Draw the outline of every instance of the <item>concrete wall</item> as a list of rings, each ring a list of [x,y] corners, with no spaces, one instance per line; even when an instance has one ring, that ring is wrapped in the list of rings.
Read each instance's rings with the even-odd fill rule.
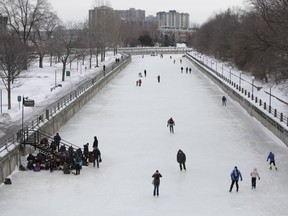
[[[61,126],[62,126],[70,119],[88,102],[104,87],[116,76],[131,62],[131,58],[128,59],[111,72],[104,77],[95,85],[89,89],[70,104],[63,109],[46,122],[40,129],[50,134],[53,134],[57,132]],[[7,153],[4,157],[0,158],[0,183],[16,169],[19,164],[20,158],[21,157],[33,152],[35,150],[28,146],[19,145]],[[90,81],[93,82],[93,80]]]
[[[221,80],[217,77],[216,77],[206,70],[198,61],[193,59],[194,58],[190,56],[186,56],[197,68],[205,74],[212,80],[228,94],[231,98],[239,103],[250,115],[254,117],[264,126],[269,130],[282,141],[287,147],[288,145],[288,132],[285,126],[284,126],[277,121],[277,119],[275,120],[271,117],[267,115],[254,104],[253,105],[253,101],[249,101],[245,98],[241,96],[237,90],[231,88],[225,84],[224,85],[223,80]]]

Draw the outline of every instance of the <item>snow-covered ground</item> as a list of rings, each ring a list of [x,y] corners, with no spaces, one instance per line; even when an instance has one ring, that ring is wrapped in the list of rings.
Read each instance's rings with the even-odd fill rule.
[[[93,64],[91,69],[89,69],[89,63],[87,59],[82,65],[82,61],[75,61],[70,65],[68,65],[66,71],[70,71],[70,76],[66,76],[64,82],[62,82],[62,63],[53,63],[51,67],[49,59],[45,59],[44,68],[39,68],[37,63],[27,71],[22,74],[20,79],[17,80],[14,84],[11,93],[11,102],[12,108],[8,110],[7,92],[2,82],[0,82],[0,139],[4,134],[6,129],[17,124],[21,126],[22,111],[21,102],[18,102],[18,97],[26,97],[35,101],[35,107],[30,107],[24,108],[24,120],[26,123],[28,119],[35,119],[39,115],[38,111],[42,109],[44,113],[46,107],[59,99],[72,90],[72,88],[82,81],[92,78],[103,69],[103,65],[108,65],[115,62],[115,58],[120,58],[120,54],[114,55],[110,51],[106,55],[106,61],[102,62],[99,61],[99,67],[95,67],[96,63],[93,58]],[[63,87],[53,88],[59,84]]]
[[[164,58],[147,56],[143,58],[139,56],[132,57],[132,63],[129,65],[59,131],[61,138],[83,147],[84,143],[90,142],[90,151],[94,135],[98,138],[103,161],[98,169],[91,166],[83,167],[79,176],[65,175],[58,170],[52,173],[45,171],[37,172],[27,171],[14,173],[11,177],[12,185],[1,185],[0,190],[0,202],[1,216],[28,215],[54,216],[71,215],[98,215],[113,216],[142,215],[185,216],[190,215],[213,216],[256,216],[287,215],[288,209],[288,148],[257,121],[249,116],[238,104],[228,97],[227,106],[221,106],[221,97],[226,94],[216,85],[184,58],[181,66],[179,55],[173,55],[171,60],[167,54]],[[243,176],[239,192],[228,192],[230,184],[230,172],[237,165]],[[159,197],[153,197],[152,175],[157,168],[162,175]],[[176,154],[179,149],[183,150],[187,155],[186,171],[180,171],[176,159]],[[258,168],[261,180],[257,182],[257,189],[252,191],[250,173],[254,167]],[[270,150],[275,153],[278,171],[270,170],[266,159]],[[175,134],[170,134],[166,124],[171,116],[176,121]],[[142,87],[135,86],[139,71],[143,73],[146,68],[148,77],[142,77]],[[180,66],[192,68],[192,74],[180,73]],[[156,82],[159,74],[162,82]]]

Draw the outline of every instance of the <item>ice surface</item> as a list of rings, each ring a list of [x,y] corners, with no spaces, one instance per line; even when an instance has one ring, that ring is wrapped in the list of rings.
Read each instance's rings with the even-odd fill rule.
[[[59,131],[62,138],[81,147],[89,141],[91,150],[94,135],[98,138],[103,161],[98,169],[92,166],[84,167],[79,176],[65,175],[59,171],[51,173],[46,171],[36,172],[15,172],[11,177],[12,185],[1,185],[0,190],[0,204],[1,216],[29,215],[54,216],[73,215],[132,216],[185,216],[189,215],[214,216],[285,216],[288,211],[288,154],[287,147],[229,97],[223,91],[184,58],[181,66],[180,61],[181,55],[173,55],[171,60],[167,54],[164,58],[147,56],[143,58],[139,56],[132,57],[132,63],[129,65]],[[243,175],[243,181],[239,182],[240,190],[236,194],[235,187],[232,193],[228,192],[230,184],[230,173],[236,164]],[[153,197],[152,175],[157,168],[162,175],[159,197]],[[179,149],[183,150],[187,158],[187,171],[180,171],[176,159],[176,154]],[[258,168],[261,180],[257,182],[257,189],[252,191],[250,173],[254,167]],[[266,159],[270,150],[275,153],[278,171],[270,170]],[[166,122],[171,116],[175,121],[175,134],[170,134]],[[136,87],[139,72],[142,72],[147,69],[147,77],[142,77],[142,87]],[[192,68],[192,74],[180,73],[180,66]],[[220,105],[223,94],[227,96],[227,106]],[[161,83],[157,82],[157,75],[161,75]]]

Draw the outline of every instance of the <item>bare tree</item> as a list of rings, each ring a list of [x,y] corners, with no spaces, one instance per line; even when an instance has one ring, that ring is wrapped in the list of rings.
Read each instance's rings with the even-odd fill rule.
[[[57,55],[62,64],[62,81],[65,81],[65,77],[66,69],[67,65],[71,63],[72,61],[78,57],[78,52],[77,47],[81,38],[80,35],[81,29],[80,29],[78,24],[72,23],[68,23],[64,26],[60,26],[55,29],[53,33],[53,38],[54,44],[52,48],[54,53]]]
[[[17,34],[19,39],[25,44],[27,44],[30,35],[34,27],[36,26],[47,17],[46,15],[50,10],[50,6],[47,0],[2,0],[0,3],[0,11],[3,15],[8,17],[8,26]]]
[[[30,41],[32,41],[33,44],[39,59],[39,67],[43,69],[43,59],[45,55],[49,53],[49,48],[51,44],[51,40],[53,35],[53,31],[54,31],[56,27],[60,25],[60,21],[56,14],[52,12],[48,12],[44,15],[46,16],[36,24],[34,25],[29,37]]]
[[[20,76],[22,71],[24,71],[30,64],[33,61],[34,57],[31,52],[26,45],[19,41],[18,37],[12,34],[2,32],[0,35],[0,76],[8,94],[8,109],[11,109],[11,92],[14,87],[21,85],[21,83],[15,83]]]
[[[259,26],[257,26],[257,34],[255,34],[258,44],[261,44],[259,51],[263,51],[260,53],[268,53],[269,57],[268,57],[270,64],[265,68],[270,70],[270,75],[273,76],[274,80],[276,83],[287,80],[288,78],[287,72],[286,72],[288,64],[288,37],[287,39],[288,31],[288,2],[281,0],[275,0],[271,1],[267,0],[250,0],[251,5],[256,18],[258,20]]]

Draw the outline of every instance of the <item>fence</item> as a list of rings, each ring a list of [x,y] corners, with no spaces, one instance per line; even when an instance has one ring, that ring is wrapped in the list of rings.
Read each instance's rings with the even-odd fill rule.
[[[226,93],[229,93],[231,97],[237,100],[241,105],[243,107],[247,110],[249,114],[255,117],[265,126],[272,132],[288,146],[288,129],[287,131],[288,123],[288,117],[281,113],[276,109],[272,107],[265,102],[261,99],[255,96],[249,91],[241,87],[241,83],[236,83],[232,81],[230,75],[228,79],[228,77],[224,76],[222,72],[221,73],[204,64],[203,61],[199,60],[188,53],[186,53],[187,58],[194,62],[199,69],[203,71],[208,75],[224,89],[226,90]],[[244,81],[244,79],[241,80]]]
[[[46,110],[36,117],[30,120],[29,119],[29,123],[24,125],[23,129],[16,130],[13,134],[0,143],[0,158],[2,157],[16,147],[20,145],[20,143],[24,140],[23,138],[29,136],[29,133],[33,132],[34,129],[38,128],[46,123],[50,119],[74,101],[78,99],[81,95],[94,86],[102,79],[119,66],[132,57],[127,55],[123,55],[123,56],[118,63],[111,63],[110,65],[106,66],[105,70],[101,70],[96,76],[91,79],[86,81],[80,85],[77,89],[67,94],[58,100],[58,101],[46,108]]]

